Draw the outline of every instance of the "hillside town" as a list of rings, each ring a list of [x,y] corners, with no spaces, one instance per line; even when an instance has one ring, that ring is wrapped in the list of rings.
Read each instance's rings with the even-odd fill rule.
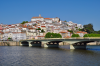
[[[44,18],[40,15],[37,17],[32,17],[30,22],[28,22],[24,24],[18,23],[20,24],[13,24],[9,25],[5,24],[7,25],[3,24],[0,24],[0,40],[7,40],[8,38],[12,38],[13,41],[18,41],[24,39],[44,39],[46,34],[46,33],[50,32],[53,33],[51,32],[56,33],[60,33],[63,39],[64,38],[70,38],[72,34],[72,33],[67,30],[73,30],[75,33],[80,35],[80,37],[82,37],[86,34],[88,33],[86,32],[78,31],[78,29],[82,29],[84,27],[80,24],[74,23],[71,21],[67,22],[65,21],[61,21],[60,18],[56,17],[57,18]]]

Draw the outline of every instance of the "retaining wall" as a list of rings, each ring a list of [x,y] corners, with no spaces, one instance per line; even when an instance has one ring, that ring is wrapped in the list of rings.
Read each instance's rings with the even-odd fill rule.
[[[19,42],[13,41],[1,41],[0,44],[0,46],[19,46]]]

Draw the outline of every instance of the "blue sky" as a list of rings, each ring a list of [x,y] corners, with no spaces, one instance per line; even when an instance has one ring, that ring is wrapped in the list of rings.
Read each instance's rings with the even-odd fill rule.
[[[95,30],[100,30],[100,0],[0,0],[0,23],[7,24],[12,24],[21,23],[23,21],[31,21],[31,18],[34,16],[38,16],[40,14],[43,16],[41,17],[47,18],[45,17],[50,18],[59,17],[60,19],[64,21],[64,20],[69,21],[73,21],[75,23],[81,24],[83,25],[91,23],[93,24]]]

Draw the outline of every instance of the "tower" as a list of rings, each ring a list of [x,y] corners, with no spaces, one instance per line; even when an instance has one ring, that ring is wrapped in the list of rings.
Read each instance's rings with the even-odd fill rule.
[[[41,17],[41,14],[39,14],[39,17]]]

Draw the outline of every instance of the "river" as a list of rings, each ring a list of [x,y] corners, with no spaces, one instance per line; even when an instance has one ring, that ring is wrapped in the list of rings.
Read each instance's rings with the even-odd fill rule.
[[[34,47],[18,46],[0,46],[0,66],[100,66],[100,46],[87,46],[87,50],[79,50],[81,49],[71,50],[69,49],[69,45],[65,45],[67,46],[61,46],[58,48],[50,48]]]

